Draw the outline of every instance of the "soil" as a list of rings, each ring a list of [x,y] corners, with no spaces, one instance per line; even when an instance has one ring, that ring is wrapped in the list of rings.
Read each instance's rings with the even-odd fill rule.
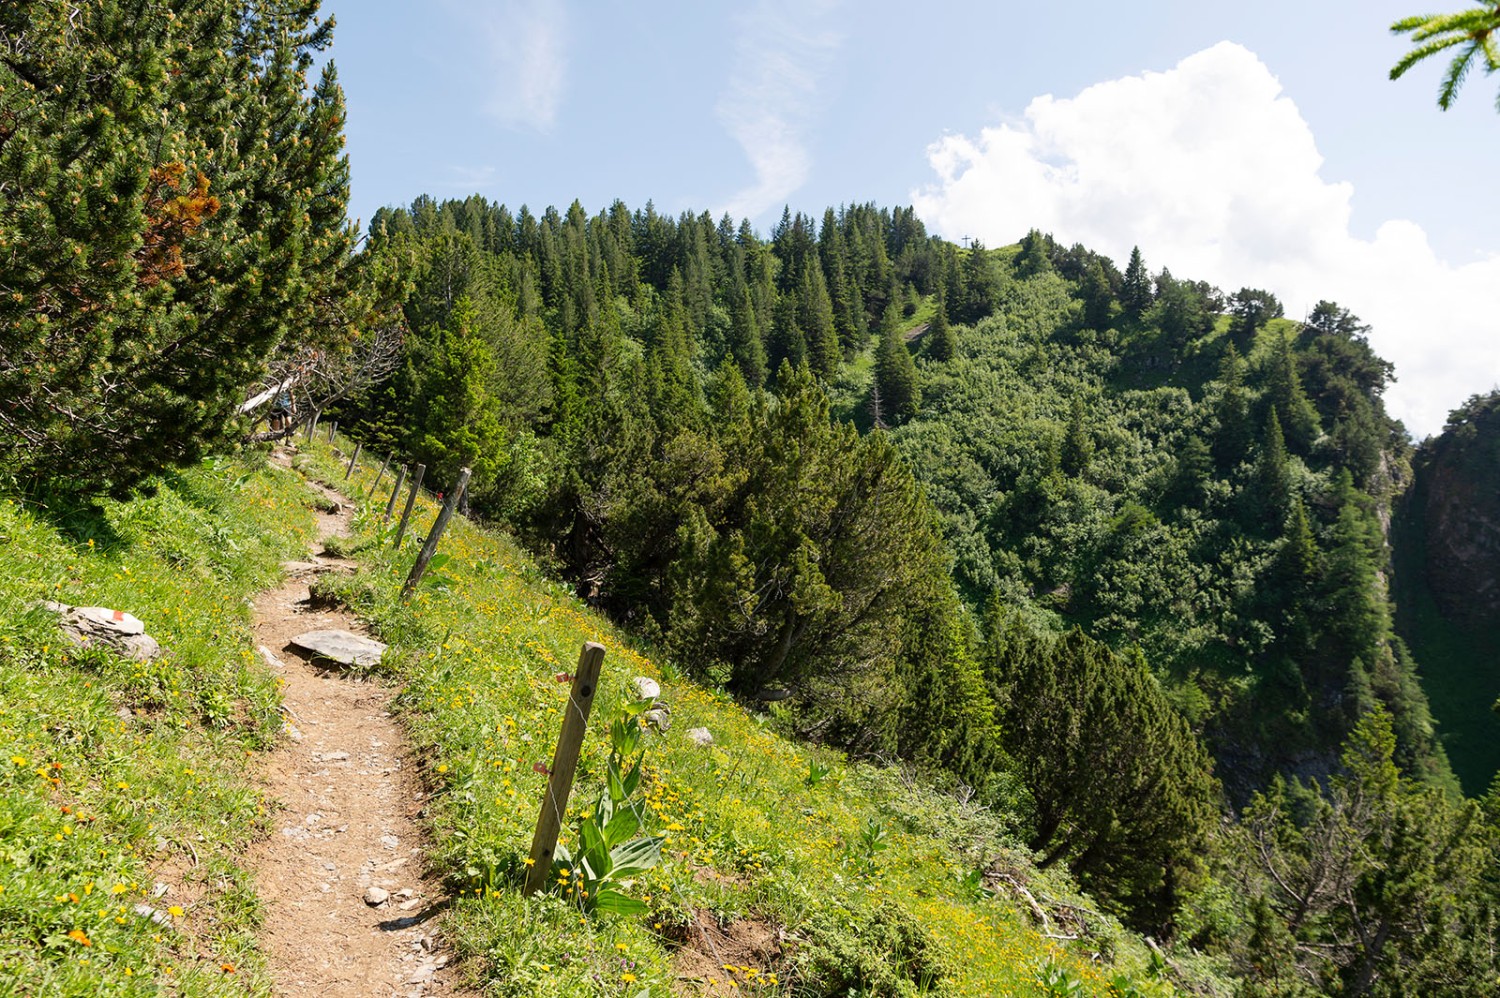
[[[709,910],[699,909],[691,923],[670,934],[681,944],[674,958],[674,994],[686,998],[690,996],[738,996],[746,993],[745,984],[756,980],[747,971],[754,970],[757,976],[778,972],[785,958],[782,933],[768,922],[753,918],[742,918],[723,924]]]
[[[362,633],[360,622],[339,607],[310,603],[308,582],[322,572],[354,571],[352,562],[313,553],[308,562],[292,563],[286,582],[256,598],[255,641],[282,682],[286,727],[282,745],[267,758],[260,778],[267,795],[281,804],[269,839],[255,847],[250,861],[266,911],[261,937],[276,995],[328,998],[421,998],[468,995],[438,933],[445,903],[439,883],[425,878],[427,843],[419,820],[425,799],[404,734],[387,709],[395,691],[370,678],[346,674],[326,661],[313,662],[290,644],[291,637],[309,630],[336,628]],[[318,512],[319,542],[347,533],[350,512],[334,491],[315,485],[338,513]]]

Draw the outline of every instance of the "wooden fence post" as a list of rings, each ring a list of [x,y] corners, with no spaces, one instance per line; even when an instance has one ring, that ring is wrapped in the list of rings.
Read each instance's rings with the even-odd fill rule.
[[[402,599],[407,599],[420,583],[430,561],[435,553],[442,534],[454,513],[468,483],[471,473],[470,468],[462,468],[458,481],[446,498],[445,502],[425,541],[402,589]]]
[[[333,420],[329,425],[327,441],[330,445],[334,443],[337,430],[338,422],[337,420]]]
[[[314,410],[312,416],[307,425],[306,440],[310,445],[313,440],[313,436],[319,420],[320,414],[319,410]]]
[[[357,460],[360,455],[362,448],[362,442],[357,442],[355,451],[351,457],[344,480],[348,481]]]
[[[388,523],[391,517],[395,503],[399,495],[405,479],[407,468],[405,464],[401,464],[399,470],[391,495],[386,505],[382,522],[384,524]]]
[[[572,787],[587,722],[597,687],[605,651],[602,645],[589,641],[583,646],[575,674],[535,831],[523,896],[530,896],[546,883]]]
[[[383,476],[389,465],[392,455],[388,454],[387,458],[383,462],[375,479],[367,493],[367,501],[372,498],[375,490],[383,478]]]
[[[409,495],[402,514],[393,547],[399,549],[418,493],[421,487],[426,468],[424,464],[418,463],[413,478]]]

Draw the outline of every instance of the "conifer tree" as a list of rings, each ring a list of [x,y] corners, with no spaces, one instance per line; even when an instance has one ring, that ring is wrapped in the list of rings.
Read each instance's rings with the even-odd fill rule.
[[[955,332],[948,320],[944,287],[940,285],[935,295],[936,303],[934,315],[926,334],[928,356],[937,361],[947,361],[952,359],[957,351],[957,341]]]
[[[1157,932],[1170,924],[1181,897],[1201,869],[1201,854],[1214,825],[1219,791],[1206,752],[1164,696],[1139,655],[1120,656],[1076,630],[1058,641],[1037,636],[994,604],[990,610],[985,665],[987,677],[996,690],[1002,739],[1035,801],[1036,817],[1031,846],[1042,854],[1042,868],[1067,860],[1085,884],[1122,906],[1135,926]]]
[[[1266,404],[1274,408],[1290,444],[1299,453],[1307,453],[1320,430],[1317,412],[1304,392],[1288,336],[1275,336],[1275,344],[1267,366],[1265,397]]]
[[[1099,332],[1109,328],[1113,319],[1116,303],[1114,293],[1111,287],[1102,262],[1097,256],[1091,256],[1086,266],[1080,291],[1084,302],[1084,320],[1087,327]]]
[[[730,351],[746,382],[753,387],[760,387],[766,379],[766,359],[764,346],[757,328],[749,289],[742,282],[737,285],[738,293],[731,296]]]
[[[887,325],[876,353],[875,366],[875,384],[878,389],[884,416],[889,422],[904,420],[916,414],[920,404],[920,390],[915,365],[907,348],[898,325]]]
[[[1274,409],[1269,413],[1256,464],[1250,501],[1267,529],[1279,529],[1290,510],[1291,493],[1287,453],[1279,420]]]
[[[1152,281],[1144,263],[1138,246],[1133,247],[1124,277],[1120,300],[1126,314],[1133,319],[1140,319],[1151,305],[1153,300]]]
[[[25,481],[45,481],[72,492],[125,491],[154,471],[191,461],[231,436],[243,393],[289,329],[337,348],[366,317],[361,287],[343,283],[352,235],[343,217],[349,189],[342,147],[344,104],[331,66],[310,90],[306,75],[330,40],[332,23],[315,20],[316,4],[282,0],[247,7],[227,0],[208,0],[187,10],[160,0],[135,3],[7,4],[0,16],[6,58],[0,65],[0,119],[7,122],[0,152],[0,245],[7,246],[6,299],[0,309],[0,464]]]
[[[1066,475],[1073,477],[1080,476],[1086,471],[1093,456],[1095,446],[1091,430],[1088,424],[1082,399],[1075,396],[1071,404],[1069,418],[1062,441],[1060,453],[1061,468]]]
[[[466,296],[457,299],[446,326],[433,331],[414,377],[416,393],[425,403],[413,411],[416,421],[411,430],[410,454],[428,466],[429,479],[438,490],[455,481],[461,468],[469,467],[473,473],[471,488],[476,495],[485,494],[508,459],[506,437],[501,421],[499,401],[489,389],[495,377],[494,354],[475,328],[477,316],[471,300]]]
[[[1020,242],[1020,250],[1014,262],[1015,271],[1018,277],[1027,278],[1051,272],[1055,269],[1049,253],[1049,239],[1036,229],[1030,229]]]
[[[1236,348],[1230,343],[1221,362],[1219,374],[1220,394],[1214,410],[1218,425],[1213,444],[1214,454],[1220,468],[1230,470],[1246,457],[1252,437],[1248,396],[1244,386],[1244,365]]]
[[[808,348],[808,360],[814,372],[825,381],[832,381],[837,375],[841,354],[832,303],[828,295],[821,268],[815,256],[810,256],[804,266],[803,277],[798,288],[798,323],[804,333]]]

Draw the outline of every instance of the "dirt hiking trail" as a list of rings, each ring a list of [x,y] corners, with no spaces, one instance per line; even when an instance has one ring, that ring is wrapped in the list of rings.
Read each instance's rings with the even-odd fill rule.
[[[327,538],[347,534],[351,512],[343,496],[310,481],[337,513],[318,512],[318,551],[306,562],[288,564],[289,575],[280,587],[261,593],[255,600],[255,641],[282,683],[287,738],[264,762],[260,781],[268,796],[280,803],[269,839],[253,848],[250,859],[266,914],[260,935],[277,996],[333,998],[421,998],[469,995],[437,931],[445,901],[438,882],[424,879],[427,843],[418,818],[425,801],[403,733],[386,709],[395,692],[372,679],[353,677],[290,646],[290,638],[306,631],[337,628],[362,633],[360,622],[341,609],[310,606],[308,583],[323,572],[353,572],[354,563],[319,553]]]

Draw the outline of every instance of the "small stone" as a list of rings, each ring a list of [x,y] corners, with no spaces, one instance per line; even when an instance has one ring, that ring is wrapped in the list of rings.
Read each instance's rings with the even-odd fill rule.
[[[371,886],[365,891],[364,898],[365,903],[372,907],[377,907],[386,903],[390,896],[388,891],[379,887]]]
[[[688,739],[697,747],[701,748],[712,744],[713,737],[710,731],[705,727],[697,727],[688,730],[687,735]]]
[[[134,905],[133,911],[136,915],[148,919],[158,925],[169,925],[172,919],[168,914],[143,903]]]
[[[651,678],[643,676],[637,676],[631,682],[636,700],[655,700],[660,696],[661,692],[659,684]]]
[[[384,848],[392,850],[396,849],[399,845],[399,840],[396,835],[382,835],[379,841]]]
[[[415,898],[404,901],[399,906],[400,911],[409,911],[417,907],[422,903],[420,899]]]
[[[350,754],[344,751],[339,751],[328,753],[323,756],[323,761],[339,762],[349,760]]]
[[[436,950],[437,944],[436,938],[430,935],[425,935],[420,938],[419,942],[422,949],[427,952],[432,952]]]
[[[281,669],[286,668],[284,664],[266,645],[260,645],[258,649],[263,658],[271,668]]]

